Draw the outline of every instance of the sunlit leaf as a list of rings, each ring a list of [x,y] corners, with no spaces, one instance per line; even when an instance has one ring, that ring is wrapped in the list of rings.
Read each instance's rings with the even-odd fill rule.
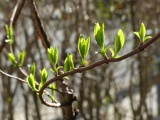
[[[25,51],[23,51],[19,53],[18,56],[18,61],[19,61],[18,65],[21,66],[23,65],[25,55]]]
[[[142,22],[140,28],[139,33],[140,39],[143,43],[144,41],[144,39],[146,35],[146,29],[143,23]]]
[[[57,66],[56,65],[58,61],[58,48],[56,47],[57,48],[53,48],[51,45],[50,49],[49,47],[47,51],[48,57],[48,58],[50,62],[53,66]]]
[[[36,91],[35,82],[35,80],[33,74],[30,74],[26,79],[27,83],[32,90]]]
[[[95,23],[94,30],[94,37],[97,43],[101,50],[102,49],[104,48],[104,38],[105,40],[104,33],[104,22],[101,27],[99,24],[100,23]]]
[[[40,72],[40,78],[41,82],[40,80],[39,91],[41,88],[47,80],[48,76],[48,74],[45,68],[41,71]]]
[[[67,55],[67,56],[64,62],[64,71],[66,72],[71,70],[74,69],[73,56],[74,55],[71,54]]]
[[[85,41],[85,58],[87,56],[90,46],[90,37],[88,37]]]
[[[146,29],[144,24],[142,22],[140,27],[139,32],[134,32],[135,35],[140,39],[141,43],[145,42],[146,40],[152,38],[151,36],[146,36]]]
[[[16,65],[16,60],[14,54],[10,53],[8,53],[8,58],[10,62],[12,65]]]
[[[81,63],[82,64],[84,65],[86,56],[87,56],[89,50],[90,44],[90,37],[86,38],[88,39],[83,39],[85,38],[81,35],[80,35],[78,43],[78,50],[81,57],[82,58]]]
[[[111,52],[112,58],[115,56],[114,50],[110,47],[109,50]]]
[[[149,36],[145,36],[144,41],[144,42],[149,39],[153,37]]]
[[[5,25],[6,32],[7,34],[7,38],[6,42],[7,42],[11,45],[13,42],[13,29],[11,24],[8,28],[8,25]]]
[[[114,50],[116,56],[117,54],[120,50],[121,50],[124,45],[125,39],[123,32],[121,29],[119,29],[117,34],[115,38],[114,45]]]
[[[139,32],[134,32],[134,33],[140,40],[140,37]]]

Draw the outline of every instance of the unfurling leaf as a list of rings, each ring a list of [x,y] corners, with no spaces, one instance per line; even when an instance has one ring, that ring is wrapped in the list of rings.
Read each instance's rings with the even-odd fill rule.
[[[13,29],[11,24],[8,28],[8,25],[5,25],[6,32],[7,34],[7,38],[6,42],[7,42],[11,45],[13,42]]]
[[[39,89],[42,87],[47,80],[48,76],[48,74],[45,68],[41,71],[40,72],[40,77],[41,83],[40,81]]]
[[[144,24],[142,22],[140,27],[139,32],[134,32],[135,35],[140,39],[141,43],[145,42],[146,40],[152,38],[151,36],[146,36],[146,29]]]
[[[140,40],[140,37],[139,32],[132,32],[137,36]]]
[[[19,53],[18,56],[18,65],[21,66],[23,65],[25,55],[25,51],[23,51]]]
[[[35,85],[35,80],[33,74],[30,74],[26,79],[27,83],[29,86],[33,91],[37,91]]]
[[[71,70],[74,69],[73,56],[74,55],[71,54],[67,55],[67,56],[64,62],[64,71],[66,72]]]
[[[81,57],[82,58],[81,62],[84,66],[86,56],[87,56],[89,50],[90,44],[90,37],[86,38],[88,39],[83,39],[85,38],[81,35],[79,38],[78,45],[78,50]],[[82,62],[83,60],[83,64]]]
[[[145,36],[144,41],[148,40],[149,39],[153,37],[149,36]]]
[[[50,47],[50,49],[49,47],[47,51],[48,57],[48,58],[50,62],[53,66],[54,73],[55,72],[57,72],[56,66],[58,61],[58,48],[56,47],[57,48]]]
[[[143,43],[144,41],[144,39],[146,35],[146,29],[143,23],[142,22],[140,28],[139,33],[140,39]]]
[[[120,50],[121,50],[124,45],[125,39],[123,32],[121,29],[119,29],[117,34],[115,38],[114,45],[114,53],[115,51],[114,55],[115,57]]]
[[[8,58],[10,62],[12,65],[16,65],[16,60],[14,54],[10,53],[8,53]]]
[[[109,46],[104,50],[107,52],[109,50],[111,54],[112,59],[115,55],[114,50]]]
[[[95,23],[94,30],[94,37],[97,43],[100,48],[100,49],[104,49],[104,39],[105,41],[104,32],[104,22],[101,27],[99,24],[100,23]]]

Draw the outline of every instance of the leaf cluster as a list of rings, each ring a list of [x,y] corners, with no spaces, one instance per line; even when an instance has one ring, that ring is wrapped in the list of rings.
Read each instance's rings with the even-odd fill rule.
[[[113,48],[109,46],[105,47],[104,42],[105,44],[105,31],[104,29],[105,27],[103,22],[101,26],[99,23],[95,23],[94,30],[94,37],[96,42],[99,47],[99,49],[98,53],[102,55],[104,57],[108,59],[107,51],[109,50],[111,52],[112,56],[110,57],[115,58],[119,57],[118,56],[118,53],[121,51],[124,46],[125,41],[125,37],[123,32],[120,28],[118,31],[116,35],[115,34],[114,44]],[[64,72],[66,73],[72,70],[76,70],[74,65],[73,54],[68,54],[64,61],[64,63],[63,67],[62,66],[58,66],[58,62],[59,54],[58,49],[56,46],[55,48],[51,47],[47,49],[47,53],[48,59],[51,64],[52,68],[51,67],[52,71],[56,74],[54,75],[57,76],[61,73],[59,73],[59,69],[62,68],[64,68],[62,71],[62,75]],[[29,68],[29,70],[30,74],[27,76],[26,80],[30,88],[34,91],[39,92],[43,86],[47,81],[48,77],[48,73],[45,67],[44,69],[40,70],[40,83],[37,83],[35,77],[36,70],[36,66],[34,62]],[[78,42],[78,51],[81,58],[80,63],[80,67],[85,67],[86,62],[86,58],[88,54],[90,47],[90,37],[88,37],[85,39],[83,35],[80,35]],[[15,57],[15,56],[12,52],[8,53],[8,58],[11,64],[15,66],[21,67],[23,64],[25,56],[25,51],[23,51],[18,53],[18,57]],[[141,43],[143,43],[148,39],[152,37],[150,36],[146,36],[146,29],[143,23],[142,23],[140,27],[139,32],[134,32],[135,35],[139,38]],[[8,27],[9,26],[6,26],[7,38],[8,38],[6,42],[10,42],[9,43],[11,46],[13,42],[13,33],[12,26]],[[52,96],[50,96],[51,100],[54,101],[54,94],[56,87],[55,83],[53,83],[49,85],[49,86],[51,90]],[[63,77],[67,77],[67,74],[66,76]],[[38,87],[36,86],[37,84],[38,86]]]

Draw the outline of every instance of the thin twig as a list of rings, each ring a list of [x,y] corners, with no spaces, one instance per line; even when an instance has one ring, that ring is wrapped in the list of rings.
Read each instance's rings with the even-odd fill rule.
[[[23,82],[27,83],[26,80],[20,78],[15,76],[9,75],[11,74],[6,73],[1,70],[0,71],[3,75],[9,76],[7,77],[13,78],[21,82]]]
[[[51,79],[45,83],[42,87],[39,92],[39,97],[42,103],[43,103],[48,106],[53,107],[58,107],[53,105],[54,104],[51,104],[43,99],[42,95],[45,88],[50,84],[63,78],[67,76],[72,75],[76,73],[80,73],[94,68],[98,66],[103,64],[107,64],[111,62],[116,62],[121,61],[134,55],[137,54],[142,51],[154,42],[160,38],[160,33],[157,34],[157,35],[152,38],[147,42],[143,44],[142,44],[138,47],[132,51],[118,58],[113,58],[107,59],[105,58],[97,62],[92,64],[85,67],[81,67],[65,73],[63,74],[61,74]]]

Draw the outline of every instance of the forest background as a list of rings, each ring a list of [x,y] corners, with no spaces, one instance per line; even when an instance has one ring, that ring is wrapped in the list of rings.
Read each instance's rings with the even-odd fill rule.
[[[142,52],[123,61],[100,66],[86,72],[72,76],[70,81],[67,81],[70,88],[74,90],[78,97],[78,101],[74,104],[80,110],[77,119],[94,120],[156,120],[160,119],[160,68],[160,43],[158,40]],[[94,53],[98,51],[97,43],[96,45],[93,35],[94,24],[97,22],[105,24],[105,45],[113,45],[115,35],[120,27],[126,35],[126,42],[124,48],[119,54],[122,55],[131,51],[140,44],[138,38],[133,33],[134,31],[138,31],[141,23],[143,22],[147,29],[147,35],[155,36],[160,30],[160,0],[75,0],[35,0],[38,13],[52,46],[58,46],[60,54],[60,61],[64,61],[68,53],[73,53],[75,61],[78,61],[79,57],[77,49],[77,44],[80,34],[82,34],[86,37],[91,35],[91,46],[87,60],[89,63],[99,61],[102,57]],[[60,108],[50,108],[43,105],[32,90],[25,84],[8,77],[0,73],[0,120],[54,120],[62,119],[62,114]],[[31,13],[27,0],[14,28],[14,37],[15,41],[14,46],[14,51],[25,50],[26,56],[24,63],[24,69],[27,69],[28,64],[36,63],[37,71],[45,67],[49,72],[50,65],[46,58],[45,50],[36,35],[31,17]],[[25,79],[25,77],[9,63],[7,56],[9,47],[6,45],[2,47],[5,34],[5,24],[8,24],[15,6],[19,0],[0,0],[0,69],[12,75]],[[35,78],[39,78],[38,73]]]

